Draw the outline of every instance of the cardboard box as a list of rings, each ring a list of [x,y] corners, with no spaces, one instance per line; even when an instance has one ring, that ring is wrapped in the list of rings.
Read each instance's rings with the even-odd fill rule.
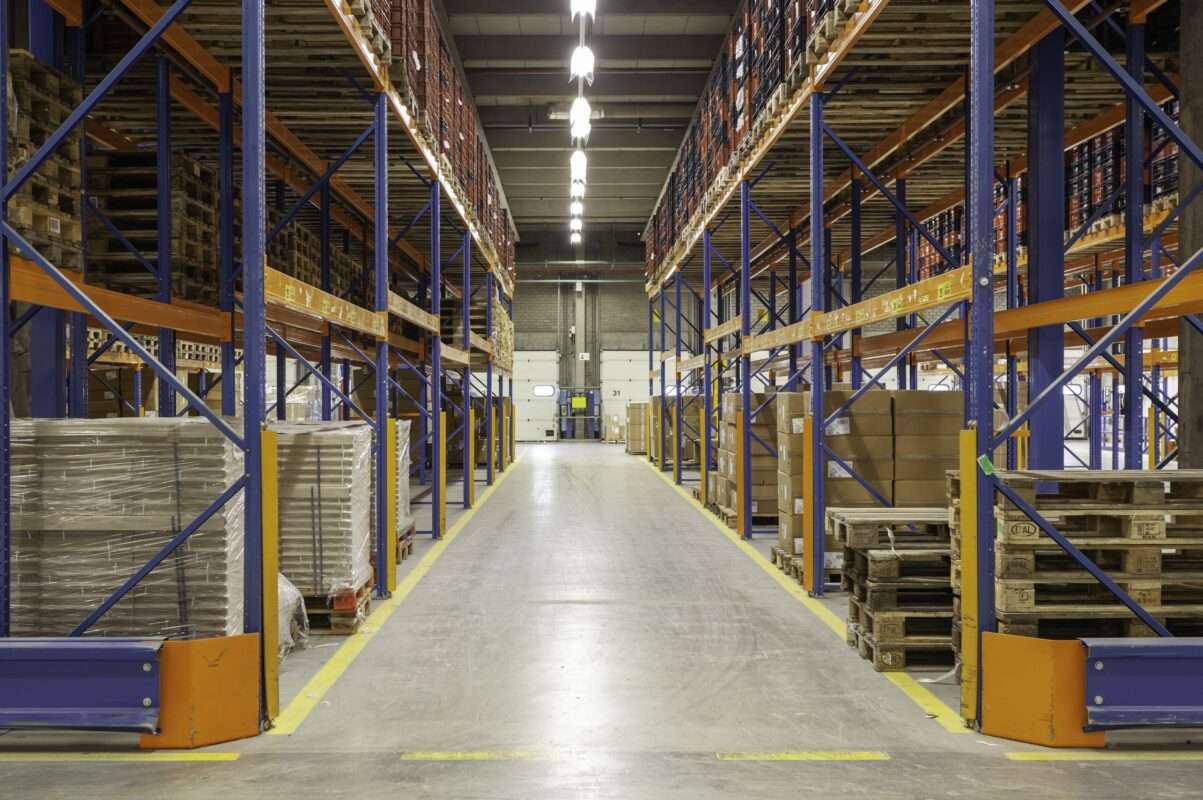
[[[776,408],[776,426],[779,433],[798,434],[803,433],[803,421],[809,412],[809,393],[790,393],[784,392],[778,394]]]
[[[827,438],[824,443],[832,452],[845,461],[873,461],[884,462],[893,461],[895,457],[894,438],[889,436],[833,436]]]
[[[881,503],[858,482],[852,478],[829,478],[825,483],[826,508],[847,507],[881,507]],[[893,502],[893,481],[874,480],[866,477],[866,481],[887,501]]]
[[[804,489],[803,484],[803,477],[801,473],[788,473],[778,472],[777,493],[777,499],[780,510],[798,514],[802,513],[802,501]]]
[[[892,436],[894,431],[892,398],[890,393],[883,390],[871,390],[864,394],[840,417],[828,424],[825,430],[825,436],[829,438],[839,437]],[[843,406],[855,392],[836,390],[824,393],[824,403],[825,415],[829,416]]]
[[[778,512],[778,543],[786,553],[794,555],[802,555],[804,546],[803,531],[804,521],[801,514],[791,514],[783,510]]]
[[[964,426],[964,394],[959,392],[923,391],[893,391],[895,431],[910,436],[930,435],[935,436],[956,436]]]
[[[894,492],[893,503],[899,507],[937,507],[946,506],[948,502],[947,493],[947,482],[943,480],[895,480],[894,485]]]

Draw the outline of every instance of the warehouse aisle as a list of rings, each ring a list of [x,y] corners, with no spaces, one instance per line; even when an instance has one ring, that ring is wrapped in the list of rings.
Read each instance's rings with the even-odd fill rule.
[[[1045,797],[1197,796],[1197,763],[1022,763],[1008,759],[1009,745],[947,732],[886,677],[878,674],[645,463],[614,447],[584,444],[529,447],[502,484],[291,736],[270,736],[215,751],[240,754],[236,762],[36,765],[0,763],[0,784],[23,787],[17,796],[233,798],[368,796],[439,798],[776,798],[837,792],[879,798],[1038,796]]]

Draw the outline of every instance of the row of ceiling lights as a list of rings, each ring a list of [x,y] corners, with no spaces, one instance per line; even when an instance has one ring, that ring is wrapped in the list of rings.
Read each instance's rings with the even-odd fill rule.
[[[570,243],[575,246],[583,243],[583,228],[584,202],[587,179],[587,157],[583,148],[591,131],[592,108],[584,95],[586,83],[593,84],[595,57],[587,42],[588,24],[596,15],[596,0],[571,0],[571,17],[575,22],[579,15],[580,34],[579,43],[571,57],[570,70],[571,78],[577,81],[578,95],[572,104],[569,116],[571,138],[577,146],[570,159],[571,178],[570,193]]]

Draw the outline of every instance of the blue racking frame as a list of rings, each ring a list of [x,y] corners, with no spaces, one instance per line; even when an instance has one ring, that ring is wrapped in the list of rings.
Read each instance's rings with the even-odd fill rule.
[[[731,388],[742,396],[742,474],[747,482],[753,449],[752,354],[756,350],[789,347],[789,389],[803,382],[798,349],[806,348],[812,420],[808,457],[815,466],[840,459],[823,443],[825,428],[892,370],[900,386],[917,386],[914,354],[922,349],[949,366],[966,393],[965,423],[973,438],[972,490],[977,516],[963,524],[976,534],[976,587],[994,586],[994,497],[1009,500],[1159,637],[1170,632],[996,476],[994,459],[999,452],[1008,470],[1020,466],[1021,434],[1030,430],[1032,467],[1047,469],[1064,466],[1063,386],[1088,369],[1089,469],[1103,468],[1105,414],[1111,414],[1113,468],[1117,468],[1122,435],[1124,468],[1141,468],[1144,402],[1119,403],[1119,392],[1150,402],[1154,434],[1146,446],[1153,465],[1163,469],[1176,455],[1159,449],[1178,419],[1158,364],[1146,370],[1140,322],[1203,264],[1203,251],[1175,263],[1163,244],[1167,229],[1203,187],[1182,187],[1179,205],[1147,235],[1144,217],[1144,121],[1151,118],[1190,159],[1203,168],[1203,151],[1176,126],[1144,86],[1146,70],[1173,95],[1177,90],[1146,55],[1144,17],[1163,3],[1144,2],[1125,28],[1095,4],[1043,0],[1050,24],[1029,45],[1031,51],[1029,192],[1042,197],[1033,204],[1033,242],[1028,264],[1039,284],[1021,287],[1018,214],[1021,201],[1016,176],[996,169],[996,12],[994,0],[965,0],[970,12],[968,69],[964,78],[965,197],[968,220],[967,247],[951,251],[934,238],[907,207],[905,176],[897,176],[894,191],[826,124],[825,111],[856,71],[835,82],[840,57],[856,48],[856,35],[836,44],[845,49],[809,73],[783,121],[773,121],[765,145],[753,140],[734,180],[685,227],[648,282],[649,296],[662,298],[667,280],[679,285],[693,248],[701,243],[704,359],[695,367],[704,375],[704,463],[712,466],[712,347],[711,329],[723,329],[723,282],[712,270],[714,219],[720,227],[738,205],[741,259],[731,277],[737,279],[739,376]],[[1065,50],[1074,41],[1121,86],[1125,99],[1126,175],[1123,243],[1125,274],[1109,291],[1125,291],[1123,304],[1101,302],[1107,291],[1098,267],[1086,287],[1101,300],[1086,307],[1119,315],[1106,324],[1102,313],[1086,328],[1056,307],[1064,292],[1066,255],[1119,196],[1112,196],[1068,242],[1060,239],[1064,169]],[[872,376],[863,367],[861,326],[849,321],[870,308],[861,264],[863,181],[894,207],[896,290],[916,283],[917,239],[924,236],[943,262],[931,284],[943,278],[948,300],[916,307],[900,301],[897,312],[873,319],[895,318],[899,334],[885,366]],[[751,193],[790,144],[772,140],[808,114],[808,215],[781,230],[756,206]],[[843,301],[840,274],[832,268],[824,162],[829,144],[850,163],[851,302]],[[784,248],[789,262],[790,321],[776,337],[752,329],[753,278],[769,270]],[[854,395],[833,413],[826,413],[823,395],[833,376],[828,353],[845,333]],[[823,564],[824,468],[814,467],[807,497],[807,547],[813,564]],[[992,590],[976,591],[976,606],[965,613],[980,671],[981,633],[997,629]],[[995,185],[1003,184],[1005,311],[996,325]],[[810,308],[798,314],[797,235],[809,231]],[[995,431],[996,328],[1004,332],[1006,425]],[[1019,358],[1011,343],[1019,331],[1031,339],[1027,360],[1032,399],[1021,411]],[[1125,69],[1091,32],[1101,21],[1125,37]],[[848,29],[863,32],[889,2],[864,3]],[[753,256],[749,223],[755,214],[769,230],[769,242]],[[1066,328],[1087,348],[1067,369],[1065,364]],[[744,493],[738,533],[752,537],[750,495]],[[814,597],[824,594],[823,570],[809,568],[806,588]],[[960,342],[960,369],[938,348]],[[974,723],[981,724],[980,701],[968,704]],[[943,309],[934,320],[921,320],[920,310]],[[846,464],[840,464],[871,493],[873,488]],[[1074,15],[1083,11],[1096,15],[1087,26]],[[1109,399],[1102,376],[1113,369]],[[769,285],[775,303],[776,272],[770,272]],[[946,333],[956,315],[960,336]],[[718,298],[718,314],[710,312],[711,294]],[[771,329],[776,307],[768,302]],[[1122,344],[1122,363],[1112,350]]]
[[[194,391],[174,374],[177,328],[197,334],[198,325],[176,324],[172,311],[172,121],[178,107],[173,63],[208,53],[195,40],[179,45],[190,0],[178,0],[145,22],[147,30],[39,149],[10,176],[7,138],[0,136],[0,326],[9,333],[0,344],[0,403],[8,407],[11,392],[12,334],[31,321],[50,336],[36,338],[45,350],[35,361],[35,414],[86,417],[88,367],[118,342],[158,376],[161,414],[175,415],[177,395],[244,453],[246,471],[58,643],[51,639],[42,650],[10,637],[11,477],[9,415],[0,415],[0,659],[38,676],[37,659],[78,664],[81,677],[113,653],[146,661],[146,643],[119,639],[71,645],[225,504],[241,493],[245,503],[244,632],[264,632],[265,596],[276,588],[264,582],[264,451],[260,434],[273,407],[282,415],[287,394],[310,377],[320,384],[322,420],[355,411],[376,431],[375,469],[386,475],[388,427],[401,395],[409,396],[398,376],[410,369],[430,391],[415,399],[425,434],[419,468],[424,477],[427,455],[437,477],[446,454],[439,447],[445,391],[441,318],[443,294],[458,294],[462,304],[463,368],[460,375],[465,419],[475,398],[482,404],[481,426],[489,441],[485,481],[491,485],[503,463],[491,419],[497,400],[504,400],[509,365],[493,364],[493,299],[500,296],[510,316],[513,274],[503,269],[442,161],[422,134],[356,28],[346,24],[345,11],[330,5],[330,26],[345,36],[349,54],[363,62],[375,86],[367,92],[349,77],[347,92],[371,104],[372,121],[343,154],[311,172],[296,201],[269,232],[266,227],[269,128],[266,95],[267,25],[264,0],[242,0],[230,9],[241,20],[239,80],[210,86],[218,102],[211,123],[216,131],[219,193],[219,259],[216,318],[223,327],[220,373]],[[135,65],[155,54],[154,108],[158,173],[158,261],[148,261],[88,198],[84,177],[81,208],[104,226],[157,281],[155,299],[122,301],[113,293],[94,290],[82,279],[51,263],[9,223],[9,205],[16,191],[80,127]],[[292,287],[323,295],[328,303],[347,303],[333,294],[331,271],[333,188],[339,170],[371,139],[372,210],[356,233],[373,243],[373,262],[361,279],[370,281],[371,309],[358,309],[374,322],[375,348],[356,344],[367,331],[316,305],[292,302],[267,288],[267,244],[306,208],[317,206],[321,272],[318,288],[290,279]],[[46,62],[53,63],[58,12],[67,13],[77,79],[84,78],[86,30],[101,17],[97,0],[46,4],[32,0],[30,48]],[[151,712],[122,717],[86,711],[107,707],[104,687],[86,683],[72,693],[73,714],[55,713],[54,687],[48,682],[26,700],[63,727],[154,727]],[[405,238],[425,215],[429,216],[429,273],[412,300],[392,290],[395,256]],[[390,238],[390,167],[399,161],[425,188],[430,199],[395,238]],[[309,360],[286,328],[273,328],[268,309],[279,306],[323,320],[316,364]],[[389,595],[387,480],[376,481],[375,595]],[[441,229],[445,209],[462,232],[463,281],[444,280]],[[306,373],[290,390],[279,379],[275,402],[269,406],[264,392],[269,338],[281,367],[286,354]],[[11,321],[9,304],[26,293],[35,272],[53,281],[54,302]],[[7,2],[0,4],[0,127],[7,130],[10,23]],[[377,405],[369,413],[355,403],[349,373],[352,359],[370,367]],[[471,332],[473,266],[484,271],[485,340]],[[235,253],[235,159],[241,152],[242,253]],[[446,498],[438,479],[433,480],[432,537],[442,537]],[[245,372],[242,433],[225,420],[238,409],[234,373],[240,365]],[[486,386],[477,399],[472,392],[472,351],[484,352]],[[157,325],[158,359],[131,332],[135,323]],[[97,353],[88,355],[87,324],[91,316],[110,336]],[[390,317],[420,329],[424,341],[416,343],[389,331]],[[220,384],[220,415],[210,409],[203,398]],[[403,149],[390,148],[389,125],[401,128]],[[465,466],[465,506],[476,476]],[[261,697],[261,719],[266,725],[272,700]],[[465,456],[476,430],[464,426]],[[421,358],[411,362],[401,350],[415,347]],[[336,350],[342,353],[339,377],[334,376]],[[429,296],[427,312],[422,309],[422,285]],[[14,254],[24,262],[14,279]],[[277,183],[277,205],[283,203],[283,184]],[[349,250],[349,231],[344,220],[344,250]],[[236,107],[241,106],[241,125],[236,134]],[[131,408],[138,413],[139,389]]]

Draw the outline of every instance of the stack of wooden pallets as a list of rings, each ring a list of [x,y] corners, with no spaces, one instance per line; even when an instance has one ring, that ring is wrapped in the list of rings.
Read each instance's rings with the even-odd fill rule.
[[[12,197],[8,209],[9,222],[56,267],[80,269],[81,234],[80,195],[81,181],[79,128],[66,136],[63,142]],[[28,52],[13,49],[10,53],[9,112],[9,176],[24,164],[55,131],[82,100],[80,85],[61,72],[44,65]]]
[[[170,259],[173,297],[215,304],[217,297],[219,187],[215,171],[179,153],[172,155],[170,196],[171,212]],[[152,152],[118,152],[88,155],[90,200],[152,267],[159,267],[158,216],[159,188],[156,154]],[[88,265],[97,282],[114,289],[152,295],[158,291],[158,280],[139,260],[95,215],[89,220]]]
[[[1032,507],[1176,636],[1203,634],[1203,470],[1174,471],[1030,471],[997,473],[997,478]],[[995,505],[995,601],[999,632],[1059,639],[1089,636],[1151,636],[1151,631],[1022,512],[1000,494]],[[961,544],[959,524],[954,527],[953,577],[959,588]],[[959,521],[959,479],[950,478],[954,520]]]
[[[951,667],[955,661],[952,646],[953,602],[949,571],[950,549],[947,508],[861,508],[829,509],[827,517],[828,538],[837,541],[844,551],[843,587],[849,592],[848,642],[879,671],[892,671],[919,666]]]

